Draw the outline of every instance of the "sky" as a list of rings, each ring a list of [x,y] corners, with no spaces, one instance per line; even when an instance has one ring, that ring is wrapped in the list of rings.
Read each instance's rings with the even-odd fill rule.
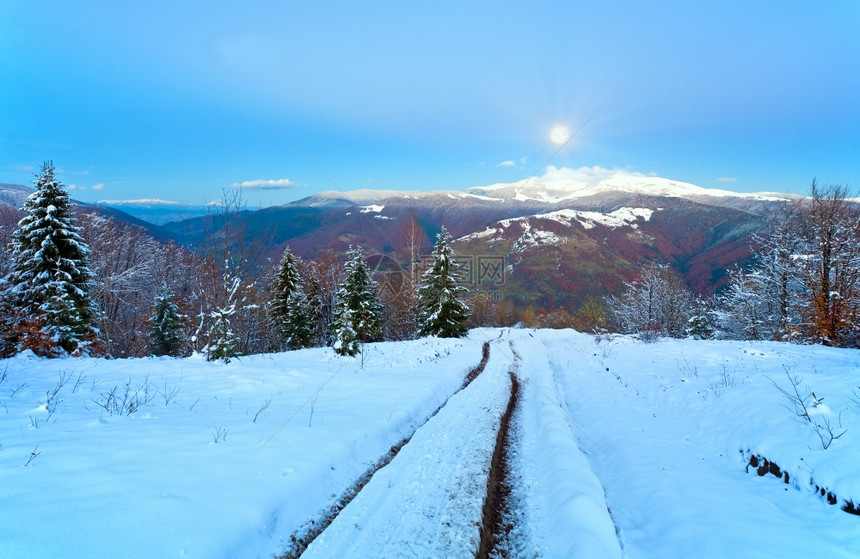
[[[548,167],[619,169],[728,190],[808,193],[810,181],[860,187],[860,1],[749,1],[701,2],[637,1],[435,2],[151,1],[147,2],[0,0],[0,182],[30,184],[44,160],[54,161],[59,179],[82,201],[155,199],[190,204],[213,202],[240,185],[249,205],[282,204],[321,191],[362,189],[453,190],[542,176]],[[576,133],[560,150],[550,135],[559,124]]]

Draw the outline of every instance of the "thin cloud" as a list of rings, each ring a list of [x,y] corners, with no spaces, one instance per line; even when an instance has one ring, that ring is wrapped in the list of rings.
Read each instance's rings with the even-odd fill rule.
[[[512,160],[506,160],[498,164],[498,167],[509,167],[514,166],[517,164]]]
[[[96,190],[97,191],[102,190],[104,189],[104,185],[103,183],[99,183],[93,186],[92,185],[92,190]]]
[[[720,178],[716,178],[717,182],[728,183],[737,183],[738,179],[734,177],[722,177]]]
[[[299,184],[289,179],[283,179],[265,180],[261,179],[259,180],[245,181],[233,183],[232,187],[237,188],[249,189],[270,190],[289,189],[299,186]]]

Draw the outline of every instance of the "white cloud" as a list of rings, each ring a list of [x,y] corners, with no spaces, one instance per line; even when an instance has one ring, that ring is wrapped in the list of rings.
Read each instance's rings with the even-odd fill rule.
[[[658,173],[652,172],[644,173],[631,170],[628,168],[607,168],[599,166],[589,167],[585,166],[577,168],[561,167],[557,167],[549,165],[541,179],[545,181],[557,181],[578,182],[586,184],[596,184],[614,177],[636,177],[640,178],[651,177],[658,177]]]
[[[103,183],[99,183],[93,186],[92,185],[92,190],[98,190],[96,191],[103,190],[104,186],[104,184]]]
[[[266,190],[287,189],[297,187],[299,184],[289,179],[277,179],[271,180],[258,179],[260,180],[245,181],[233,183],[233,188],[254,189]]]
[[[720,178],[716,178],[717,182],[730,183],[737,183],[738,179],[734,177],[722,177]]]
[[[66,186],[67,190],[73,190],[77,189],[77,186],[74,184],[70,184]]]
[[[608,169],[600,166],[588,167],[581,167],[577,169],[562,167],[558,168],[550,164],[546,169],[545,173],[542,178],[550,181],[555,180],[579,182],[590,184],[595,184],[619,174],[623,174],[630,175],[631,173],[618,169]]]
[[[512,160],[506,160],[498,164],[498,167],[505,167],[514,166],[516,165],[514,161]]]

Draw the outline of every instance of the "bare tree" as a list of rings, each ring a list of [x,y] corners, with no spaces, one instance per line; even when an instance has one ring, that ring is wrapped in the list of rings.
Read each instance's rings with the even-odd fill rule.
[[[229,317],[231,332],[241,353],[254,353],[266,351],[268,335],[264,308],[265,298],[256,282],[256,277],[264,262],[264,252],[261,239],[250,239],[247,233],[246,205],[241,190],[223,190],[220,203],[210,205],[212,211],[207,218],[208,228],[202,256],[205,261],[205,273],[200,280],[201,288],[195,298],[197,328],[194,336],[195,350],[202,350],[211,346],[213,333],[224,329],[225,310],[230,309]]]
[[[849,202],[847,188],[840,186],[819,187],[814,180],[811,187],[809,204],[805,208],[806,226],[804,230],[804,281],[810,293],[809,304],[807,308],[807,322],[812,338],[825,344],[840,345],[856,345],[857,339],[860,286],[860,215],[855,204]]]
[[[694,298],[679,276],[665,264],[649,263],[643,267],[638,279],[625,284],[625,291],[619,296],[612,296],[607,301],[617,327],[624,332],[645,334],[650,337],[661,336],[680,337],[685,336],[688,322],[698,307]]]
[[[148,342],[146,320],[150,315],[158,284],[155,277],[156,257],[160,250],[159,243],[137,226],[123,224],[96,214],[83,214],[80,220],[84,229],[83,234],[91,248],[90,262],[94,273],[91,295],[98,309],[99,336],[108,353],[117,357],[148,355]]]
[[[421,249],[429,244],[429,238],[418,222],[414,214],[410,214],[406,222],[401,231],[403,242],[401,251],[408,260],[409,264],[407,269],[409,273],[408,276],[412,286],[417,286],[420,281],[420,277],[421,271],[420,267]]]
[[[796,340],[801,334],[802,310],[808,297],[803,278],[803,240],[800,232],[804,227],[798,204],[788,202],[768,217],[769,226],[765,233],[755,236],[757,247],[750,269],[735,268],[729,271],[729,284],[717,297],[713,315],[721,336],[736,339],[769,340]]]

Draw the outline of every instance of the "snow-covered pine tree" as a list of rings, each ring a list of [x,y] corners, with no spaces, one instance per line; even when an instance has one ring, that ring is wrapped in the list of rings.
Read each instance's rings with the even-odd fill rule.
[[[434,258],[432,266],[424,273],[418,290],[419,304],[419,315],[418,319],[420,336],[434,336],[443,338],[462,337],[467,331],[466,323],[469,316],[469,308],[460,298],[469,290],[456,284],[461,269],[453,258],[454,254],[450,246],[451,236],[443,226],[437,238],[433,253]]]
[[[309,308],[312,326],[312,344],[322,346],[331,346],[334,342],[334,319],[336,310],[337,292],[343,278],[343,262],[331,254],[323,254],[311,261],[303,261],[301,274],[305,282],[304,286]]]
[[[70,354],[89,353],[97,337],[93,325],[95,313],[88,291],[93,275],[88,263],[89,248],[82,236],[70,208],[70,200],[62,184],[54,178],[54,165],[50,162],[45,162],[35,181],[36,191],[28,197],[22,209],[27,214],[20,221],[12,239],[11,250],[13,257],[12,271],[7,277],[7,295],[15,309],[16,322],[13,327],[17,334],[17,349],[28,349],[47,354],[53,354],[61,350]],[[45,339],[51,343],[45,348]]]
[[[341,355],[354,355],[359,352],[357,344],[376,341],[380,338],[382,330],[382,316],[383,308],[379,298],[377,287],[364,260],[363,249],[350,247],[348,260],[345,265],[345,278],[338,291],[336,312],[334,321],[335,351]],[[356,340],[353,344],[350,339],[353,335]]]
[[[360,342],[353,324],[354,319],[352,310],[348,307],[344,307],[336,316],[333,326],[334,332],[334,341],[333,348],[337,354],[344,356],[354,356],[360,352]]]
[[[152,354],[158,356],[166,355],[177,356],[181,355],[182,345],[181,332],[183,328],[183,319],[169,289],[167,282],[163,282],[160,293],[156,296],[154,307],[154,315],[148,320],[152,325],[149,335]]]
[[[210,343],[207,349],[207,360],[210,361],[222,360],[225,364],[230,362],[234,358],[239,357],[239,341],[236,337],[232,329],[230,322],[230,315],[234,309],[220,308],[213,312],[214,322],[210,332]]]
[[[277,335],[281,348],[290,350],[299,349],[311,345],[313,330],[307,298],[302,288],[304,282],[297,268],[296,259],[287,246],[280,263],[270,308],[270,316],[273,328]]]
[[[236,313],[243,300],[240,293],[241,284],[241,278],[237,275],[232,274],[228,263],[223,277],[225,292],[225,299],[223,304],[211,312],[210,316],[213,320],[209,333],[209,341],[206,351],[208,361],[222,360],[226,363],[240,355],[240,341],[233,331],[231,324],[231,319]]]

